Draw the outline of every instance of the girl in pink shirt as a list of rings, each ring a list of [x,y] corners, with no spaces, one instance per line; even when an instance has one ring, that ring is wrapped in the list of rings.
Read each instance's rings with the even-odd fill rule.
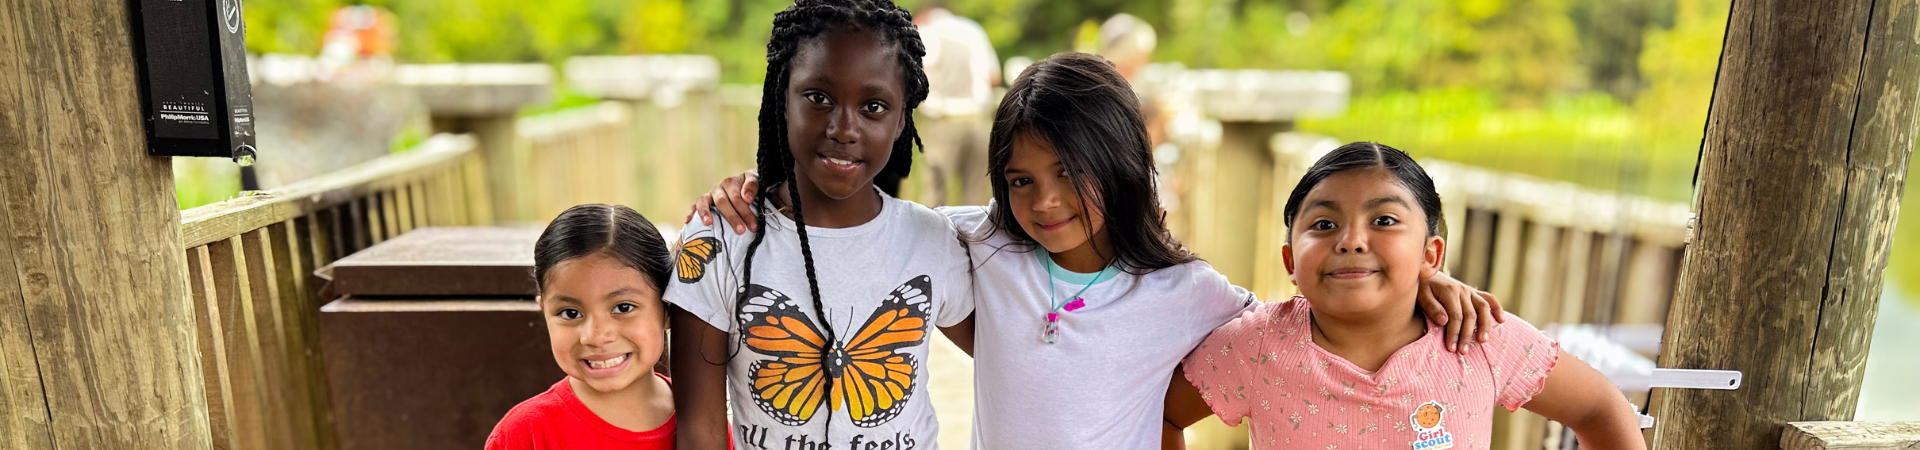
[[[1440,199],[1426,173],[1404,152],[1376,143],[1353,143],[1335,150],[1318,161],[1293,191],[1283,211],[1290,236],[1282,251],[1291,278],[1303,294],[1285,302],[1259,304],[1216,330],[1181,363],[1188,385],[1178,382],[1169,397],[1168,423],[1181,428],[1214,413],[1231,426],[1251,418],[1252,448],[1371,449],[1488,449],[1494,407],[1525,408],[1573,428],[1583,449],[1637,449],[1645,447],[1631,406],[1608,380],[1522,320],[1507,314],[1486,339],[1463,354],[1447,352],[1440,330],[1418,317],[1415,298],[1419,280],[1440,270],[1447,244],[1439,234]]]

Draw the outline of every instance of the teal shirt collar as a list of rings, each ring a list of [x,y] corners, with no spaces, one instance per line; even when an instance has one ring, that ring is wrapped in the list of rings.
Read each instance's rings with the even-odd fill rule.
[[[1075,272],[1064,268],[1053,262],[1049,253],[1043,247],[1034,252],[1052,279],[1069,284],[1080,285],[1088,285],[1095,282],[1104,283],[1113,279],[1119,270],[1116,265],[1108,265],[1100,271],[1095,273],[1085,273]]]

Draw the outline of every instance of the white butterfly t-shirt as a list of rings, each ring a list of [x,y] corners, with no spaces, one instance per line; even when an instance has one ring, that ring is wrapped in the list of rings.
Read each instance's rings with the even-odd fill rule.
[[[675,272],[664,295],[664,299],[729,334],[728,382],[736,449],[937,449],[937,421],[926,389],[928,353],[936,328],[955,325],[973,313],[967,251],[948,219],[928,208],[882,194],[882,212],[868,223],[846,228],[807,227],[824,318],[815,312],[795,222],[779,214],[768,214],[762,232],[768,233],[753,255],[751,282],[745,274],[747,251],[755,233],[735,235],[730,225],[717,218],[711,227],[690,221],[680,233],[681,247],[675,251]]]

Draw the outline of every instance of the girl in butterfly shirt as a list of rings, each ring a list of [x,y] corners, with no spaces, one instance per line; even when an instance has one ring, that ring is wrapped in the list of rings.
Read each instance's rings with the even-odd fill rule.
[[[1174,377],[1174,367],[1207,333],[1245,309],[1255,298],[1187,251],[1165,230],[1158,207],[1146,130],[1131,88],[1109,63],[1089,54],[1064,53],[1032,65],[1015,81],[999,108],[990,141],[989,163],[995,200],[987,206],[941,209],[969,238],[977,293],[973,355],[976,359],[974,444],[980,448],[1156,448],[1166,430],[1162,409],[1170,383],[1187,383]],[[1471,290],[1441,275],[1425,283],[1441,293],[1428,309],[1440,322],[1441,300],[1458,305],[1452,317],[1491,316],[1498,310]],[[734,214],[735,181],[752,175],[729,180],[702,202],[713,201],[722,215]],[[1471,332],[1474,320],[1460,320],[1449,324]]]
[[[1606,377],[1558,348],[1556,343],[1522,320],[1510,317],[1490,332],[1490,340],[1461,355],[1444,351],[1438,329],[1415,318],[1416,280],[1438,271],[1447,248],[1437,223],[1442,204],[1431,179],[1407,154],[1383,145],[1361,141],[1333,150],[1310,167],[1285,204],[1284,219],[1290,231],[1282,252],[1288,273],[1302,294],[1290,301],[1258,305],[1213,332],[1184,362],[1182,370],[1194,389],[1175,389],[1168,411],[1169,423],[1183,426],[1212,413],[1232,426],[1250,418],[1253,448],[1336,448],[1489,449],[1494,407],[1525,408],[1572,428],[1582,449],[1640,449],[1645,447],[1633,408]]]
[[[680,415],[679,448],[710,449],[726,446],[730,407],[734,445],[742,449],[936,449],[937,423],[925,388],[931,332],[960,324],[972,311],[966,250],[945,218],[932,210],[888,195],[875,186],[875,180],[898,180],[909,171],[915,134],[911,112],[927,95],[928,84],[920,63],[925,51],[908,12],[885,0],[801,0],[775,16],[767,56],[768,64],[759,127],[757,164],[766,181],[750,210],[764,229],[748,235],[720,232],[727,224],[688,224],[682,231],[674,278],[664,297],[674,305],[671,367],[680,384],[673,390]]]
[[[593,204],[570,207],[549,224],[534,245],[534,278],[540,294],[536,300],[546,324],[554,357],[566,376],[546,391],[515,406],[493,429],[484,447],[489,450],[583,449],[668,450],[674,448],[675,409],[667,378],[652,371],[665,349],[666,306],[659,298],[669,275],[668,246],[659,232],[642,216],[626,206]]]

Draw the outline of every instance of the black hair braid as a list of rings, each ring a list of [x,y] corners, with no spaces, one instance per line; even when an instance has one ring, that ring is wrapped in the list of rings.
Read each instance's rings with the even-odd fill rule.
[[[800,242],[805,269],[814,308],[819,321],[819,325],[825,334],[825,341],[831,343],[836,342],[836,334],[831,325],[824,314],[824,308],[821,294],[818,286],[814,262],[806,229],[800,195],[796,183],[785,183],[792,203],[792,212]],[[785,167],[791,177],[795,163],[792,157],[788,155]],[[832,389],[830,384],[826,392],[831,396]],[[822,365],[826,362],[823,358]]]

